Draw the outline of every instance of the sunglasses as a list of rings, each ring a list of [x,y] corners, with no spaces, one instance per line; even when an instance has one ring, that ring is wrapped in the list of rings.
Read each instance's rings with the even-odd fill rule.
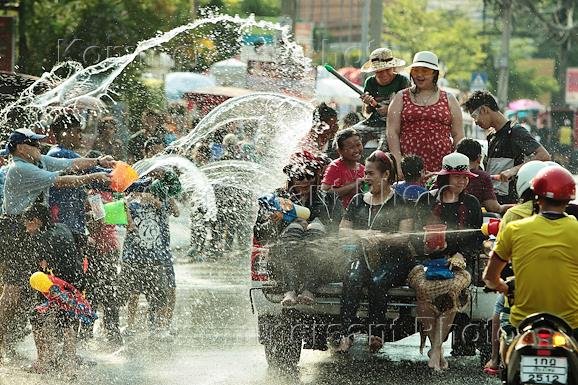
[[[470,115],[472,118],[472,119],[476,120],[479,116],[481,112],[481,108],[484,106],[481,106],[477,108],[477,109],[470,113]]]
[[[29,141],[24,141],[23,144],[27,144],[26,145],[38,148],[40,147],[40,143],[37,141],[33,141],[27,140]]]
[[[422,67],[411,68],[411,74],[417,76],[433,76],[435,71],[433,69]]]

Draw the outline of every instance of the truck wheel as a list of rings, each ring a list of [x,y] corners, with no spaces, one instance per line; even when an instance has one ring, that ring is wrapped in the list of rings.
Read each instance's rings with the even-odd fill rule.
[[[279,323],[269,323],[267,326],[267,335],[262,342],[264,346],[266,358],[269,366],[283,370],[290,370],[295,369],[300,359],[302,344],[302,339],[300,333],[293,333],[291,325],[287,322],[279,321]]]

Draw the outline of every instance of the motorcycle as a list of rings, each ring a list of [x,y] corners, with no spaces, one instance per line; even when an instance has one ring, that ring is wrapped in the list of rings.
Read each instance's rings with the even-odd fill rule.
[[[576,341],[572,336],[573,330],[564,320],[552,314],[546,313],[537,313],[529,316],[522,321],[518,328],[518,334],[514,339],[507,352],[504,361],[505,367],[502,380],[502,384],[578,384],[578,349]]]
[[[565,384],[578,385],[578,344],[573,335],[573,329],[561,318],[555,315],[543,312],[533,314],[527,317],[519,324],[516,335],[510,344],[502,360],[503,368],[501,378],[503,385],[534,384]],[[508,294],[508,300],[510,304],[514,304],[514,280],[508,282],[509,289]]]

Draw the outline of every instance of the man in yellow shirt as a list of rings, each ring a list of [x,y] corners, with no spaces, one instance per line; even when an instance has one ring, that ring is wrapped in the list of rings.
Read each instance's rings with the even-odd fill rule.
[[[578,329],[578,237],[578,222],[575,218],[563,213],[570,200],[575,198],[576,185],[573,176],[566,170],[560,167],[548,167],[540,171],[532,181],[532,188],[538,199],[540,214],[516,221],[507,225],[498,239],[483,277],[488,287],[507,294],[508,288],[505,282],[500,278],[500,273],[511,259],[516,280],[515,304],[511,308],[510,323],[516,328],[522,320],[531,314],[538,312],[549,312],[566,320],[574,329]]]

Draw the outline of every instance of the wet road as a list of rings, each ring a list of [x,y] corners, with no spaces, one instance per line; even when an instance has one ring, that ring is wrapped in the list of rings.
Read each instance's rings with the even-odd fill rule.
[[[177,308],[173,324],[175,336],[172,341],[161,340],[144,327],[133,336],[127,338],[124,349],[114,352],[108,348],[97,327],[95,339],[79,348],[80,355],[97,361],[97,366],[80,371],[76,384],[156,384],[218,384],[222,385],[259,384],[275,385],[314,384],[498,384],[497,380],[489,378],[479,370],[479,357],[449,358],[451,370],[442,374],[433,374],[428,370],[425,358],[419,355],[417,337],[411,337],[394,344],[387,344],[380,355],[370,357],[360,340],[349,355],[341,356],[319,351],[304,351],[297,371],[288,375],[267,368],[262,346],[257,343],[256,319],[251,313],[248,295],[249,286],[247,264],[240,261],[193,264],[184,262],[176,264],[177,282]],[[63,382],[51,377],[25,373],[21,367],[31,362],[35,355],[32,339],[28,337],[19,347],[20,358],[11,360],[0,370],[0,384],[58,384]],[[145,325],[145,303],[142,297],[139,312],[141,324]]]

